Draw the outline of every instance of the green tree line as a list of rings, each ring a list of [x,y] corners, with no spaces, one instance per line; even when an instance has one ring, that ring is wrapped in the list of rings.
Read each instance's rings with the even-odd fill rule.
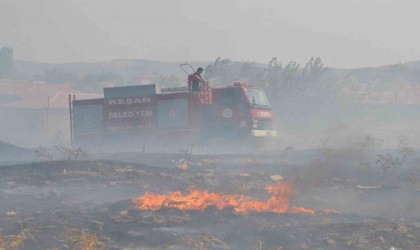
[[[335,89],[334,84],[327,73],[328,68],[325,67],[320,57],[311,57],[307,63],[303,66],[293,60],[284,65],[275,57],[270,60],[267,64],[258,64],[254,62],[239,62],[228,59],[223,59],[219,57],[212,63],[207,66],[205,70],[205,77],[209,79],[214,86],[223,86],[238,81],[245,81],[253,84],[259,87],[264,88],[273,100],[283,99],[316,97],[328,95],[332,95]]]

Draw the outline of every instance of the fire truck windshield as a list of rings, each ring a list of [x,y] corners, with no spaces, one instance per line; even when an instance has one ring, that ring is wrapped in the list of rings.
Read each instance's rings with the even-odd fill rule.
[[[264,91],[260,89],[254,89],[248,88],[246,92],[247,97],[249,102],[251,105],[252,106],[258,108],[270,108],[270,104],[266,95]]]

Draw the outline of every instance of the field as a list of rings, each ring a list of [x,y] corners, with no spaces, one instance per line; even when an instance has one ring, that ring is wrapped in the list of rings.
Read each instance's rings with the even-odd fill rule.
[[[82,160],[51,160],[39,159],[34,162],[0,167],[0,249],[259,249],[420,249],[420,175],[416,163],[419,159],[409,146],[390,151],[381,150],[375,151],[365,143],[354,149],[340,150],[325,148],[314,150],[294,150],[288,147],[275,154],[265,155],[201,155],[190,152],[151,154],[143,152],[106,154],[85,156]],[[274,187],[282,187],[281,191],[276,191]]]

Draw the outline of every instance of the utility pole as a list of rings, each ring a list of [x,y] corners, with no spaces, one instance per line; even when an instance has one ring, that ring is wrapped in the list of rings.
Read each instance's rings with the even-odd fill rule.
[[[49,117],[49,113],[50,99],[48,95],[47,100],[47,104],[46,119],[46,127],[45,134],[48,141],[48,129]]]

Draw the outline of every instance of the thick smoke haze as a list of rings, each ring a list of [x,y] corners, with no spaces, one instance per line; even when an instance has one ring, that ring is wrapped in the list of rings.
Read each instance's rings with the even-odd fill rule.
[[[168,61],[208,61],[220,56],[237,60],[250,60],[265,63],[275,55],[283,62],[294,60],[303,63],[312,55],[321,57],[327,66],[346,68],[383,65],[416,60],[420,57],[420,35],[415,31],[420,21],[418,10],[420,3],[414,0],[400,1],[389,0],[343,1],[326,0],[316,1],[278,1],[274,0],[256,1],[247,0],[209,1],[176,0],[136,1],[130,0],[114,1],[92,0],[88,1],[76,0],[55,1],[51,0],[0,0],[0,45],[13,47],[16,59],[56,63],[80,61],[107,61],[120,58],[129,59],[141,58]]]
[[[420,32],[420,1],[404,0],[150,0],[0,0],[0,249],[183,249],[420,249]]]

